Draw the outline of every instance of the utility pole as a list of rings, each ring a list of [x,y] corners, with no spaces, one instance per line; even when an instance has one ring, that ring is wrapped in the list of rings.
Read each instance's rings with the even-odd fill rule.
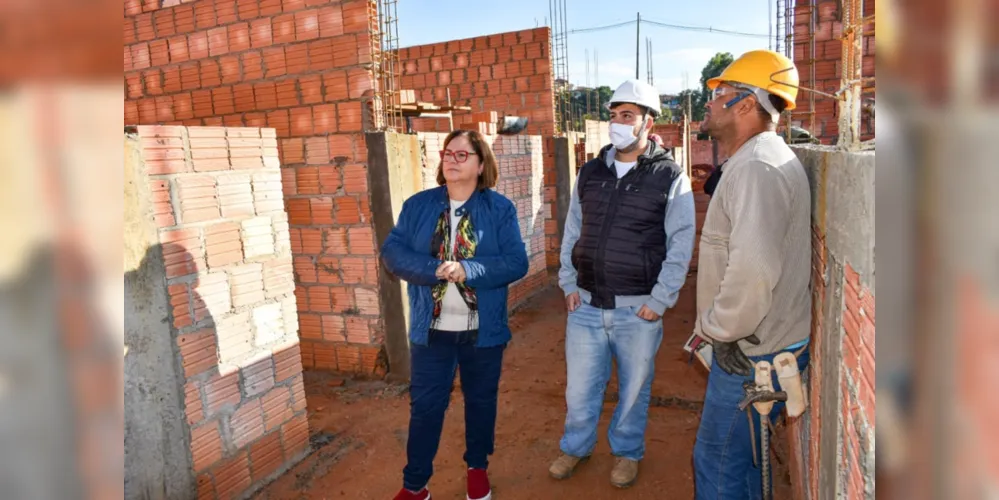
[[[596,117],[597,121],[600,121],[602,112],[600,107],[601,103],[601,98],[599,88],[600,87],[599,80],[598,58],[598,54],[596,48],[594,51],[594,86],[596,89]]]
[[[637,81],[640,77],[639,68],[640,38],[640,24],[641,20],[640,16],[640,12],[636,13],[637,18],[636,25],[636,59],[635,78]]]
[[[587,91],[586,100],[586,114],[590,114],[590,64],[589,53],[588,49],[584,49],[586,62],[586,72],[585,79]]]
[[[653,61],[652,42],[651,38],[647,38],[647,61],[648,69],[647,67],[648,74],[649,84],[654,86],[654,74]]]
[[[649,62],[649,57],[652,55],[649,50],[649,37],[645,37],[645,83],[652,84],[652,66]]]

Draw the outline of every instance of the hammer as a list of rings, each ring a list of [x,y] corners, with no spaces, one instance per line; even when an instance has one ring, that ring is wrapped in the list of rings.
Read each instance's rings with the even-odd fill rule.
[[[755,366],[755,381],[746,381],[743,385],[745,396],[738,406],[740,410],[745,410],[749,419],[751,440],[756,441],[753,437],[753,422],[751,414],[748,408],[750,403],[760,415],[761,423],[761,455],[760,460],[762,484],[762,499],[768,500],[772,498],[770,479],[769,416],[775,401],[787,401],[787,393],[783,391],[774,391],[772,380],[772,365],[766,361],[758,361]],[[753,443],[755,463],[755,442]]]

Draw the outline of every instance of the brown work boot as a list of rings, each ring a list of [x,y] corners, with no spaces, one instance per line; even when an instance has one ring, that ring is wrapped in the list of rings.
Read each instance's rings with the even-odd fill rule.
[[[558,480],[566,479],[572,476],[577,466],[582,463],[588,460],[589,457],[576,457],[562,453],[550,466],[549,471],[551,477]]]
[[[633,460],[617,456],[614,468],[611,473],[611,482],[615,487],[622,488],[630,487],[635,482],[638,472],[638,461]]]

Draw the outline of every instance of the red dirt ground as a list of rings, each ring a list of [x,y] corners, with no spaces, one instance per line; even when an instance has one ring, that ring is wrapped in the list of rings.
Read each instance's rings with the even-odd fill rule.
[[[554,288],[541,293],[510,319],[514,337],[506,354],[500,388],[495,454],[491,456],[489,472],[495,499],[539,499],[548,498],[693,499],[692,452],[706,380],[706,371],[698,364],[688,364],[682,346],[693,328],[695,273],[690,274],[677,305],[664,316],[664,337],[658,356],[646,437],[647,449],[636,484],[626,490],[617,490],[608,481],[613,461],[606,438],[606,429],[615,403],[605,402],[595,456],[567,481],[555,481],[546,474],[549,464],[557,455],[564,419],[565,360],[564,353],[565,310],[561,292]],[[299,499],[391,499],[401,485],[401,471],[405,464],[409,401],[406,387],[375,381],[346,380],[329,375],[309,373],[306,380],[310,427],[315,452],[258,494],[255,498],[270,500]],[[434,499],[465,499],[463,402],[456,381],[430,486]],[[790,498],[785,468],[775,465],[777,489],[774,498]],[[616,381],[613,377],[606,391],[611,399],[616,392]]]

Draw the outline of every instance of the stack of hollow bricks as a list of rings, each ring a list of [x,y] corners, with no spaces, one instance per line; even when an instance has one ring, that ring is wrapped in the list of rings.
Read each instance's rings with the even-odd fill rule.
[[[475,113],[461,115],[457,118],[456,128],[475,130],[484,135],[496,135],[498,129],[497,125],[498,119],[498,113],[495,111],[484,111]]]
[[[281,181],[288,211],[302,341],[302,359],[307,368],[375,373],[383,334],[377,290],[377,262],[367,182],[366,151],[362,129],[363,97],[377,86],[370,69],[374,3],[364,0],[238,0],[156,1],[126,0],[124,6],[125,123],[265,127],[276,129],[281,163]]]
[[[510,286],[509,307],[515,308],[525,302],[531,295],[544,288],[548,282],[546,270],[545,247],[545,224],[548,220],[543,213],[548,208],[543,202],[542,182],[543,178],[542,145],[541,138],[536,136],[485,136],[491,144],[498,164],[499,176],[496,191],[512,200],[517,210],[519,227],[527,250],[529,261],[528,275]],[[445,133],[422,132],[418,134],[424,154],[422,175],[424,188],[436,187],[436,173],[440,160],[439,151],[443,148]]]
[[[276,136],[274,129],[164,126],[139,126],[137,134],[162,249],[170,304],[170,318],[182,366],[186,415],[191,437],[191,457],[200,498],[236,498],[274,477],[307,453],[309,436],[300,351],[287,217],[282,200]]]
[[[843,27],[838,0],[816,0],[814,41],[815,47],[815,81],[811,82],[811,55],[808,41],[811,20],[809,15],[810,9],[809,0],[797,0],[795,8],[794,37],[794,61],[799,73],[800,85],[807,89],[814,89],[831,94],[837,92],[842,86]],[[824,144],[833,144],[838,138],[838,101],[815,94],[815,130],[808,130]],[[862,77],[875,77],[875,55],[874,22],[863,26],[864,35],[862,46],[863,60]],[[797,107],[792,113],[792,120],[807,130],[811,124],[809,91],[803,89],[798,92]],[[862,141],[874,137],[874,123],[865,112],[860,129]],[[875,2],[864,2],[864,16],[874,15]],[[873,93],[864,96],[875,97]]]
[[[501,116],[508,115],[529,118],[526,134],[548,137],[554,135],[554,104],[550,55],[550,31],[548,27],[533,29],[398,49],[401,66],[400,84],[402,89],[414,89],[418,100],[439,105],[447,105],[447,90],[450,89],[452,104],[471,107],[471,113],[495,111]],[[447,132],[448,119],[430,118],[415,118],[413,122],[414,131]],[[455,125],[462,123],[461,112],[455,112]]]

